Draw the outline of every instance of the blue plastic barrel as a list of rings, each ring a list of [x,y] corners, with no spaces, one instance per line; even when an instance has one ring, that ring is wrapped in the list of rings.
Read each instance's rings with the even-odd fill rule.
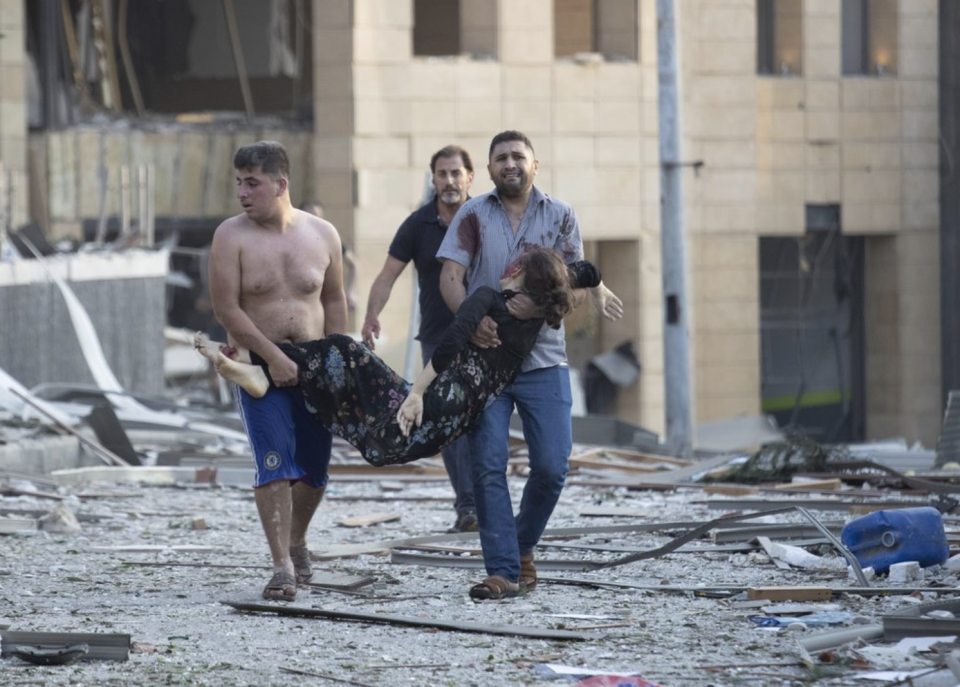
[[[922,567],[927,567],[945,562],[949,556],[949,548],[946,537],[941,513],[933,507],[909,508],[877,511],[855,519],[846,524],[841,531],[841,541],[856,557],[862,568],[873,567],[878,574],[887,574],[891,565],[899,562],[916,561]]]

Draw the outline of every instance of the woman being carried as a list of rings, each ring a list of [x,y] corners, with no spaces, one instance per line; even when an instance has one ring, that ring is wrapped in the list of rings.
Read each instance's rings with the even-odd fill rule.
[[[280,345],[281,350],[299,365],[299,384],[310,410],[327,428],[353,444],[367,461],[376,466],[399,464],[438,454],[443,448],[471,430],[488,403],[516,378],[525,357],[531,350],[544,323],[556,328],[578,302],[573,288],[588,288],[595,309],[610,320],[622,318],[622,303],[603,283],[596,268],[586,260],[567,266],[555,250],[537,247],[526,252],[506,270],[500,292],[482,286],[464,301],[427,366],[411,386],[363,344],[345,335],[334,334],[317,341]],[[210,342],[197,333],[194,346],[213,363],[218,373],[255,396],[262,396],[270,384],[263,361],[255,355],[250,365],[237,350]],[[495,320],[501,344],[497,347],[480,349],[468,341],[485,315]],[[512,317],[508,302],[523,293],[533,302],[538,315],[530,320]]]

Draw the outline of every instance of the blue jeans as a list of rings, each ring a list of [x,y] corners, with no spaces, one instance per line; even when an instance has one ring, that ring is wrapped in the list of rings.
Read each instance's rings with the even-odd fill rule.
[[[449,446],[441,451],[443,461],[455,494],[455,510],[458,515],[475,511],[473,481],[471,471],[470,449],[466,436],[460,438]],[[420,341],[423,366],[431,359],[438,344]]]
[[[487,575],[501,575],[511,582],[518,582],[520,568],[519,555],[531,553],[541,536],[560,496],[568,469],[568,459],[572,448],[571,397],[569,367],[560,365],[522,373],[488,406],[473,432],[469,435],[480,538]],[[530,473],[523,491],[518,514],[514,516],[506,475],[510,419],[515,405],[520,416],[529,452]]]

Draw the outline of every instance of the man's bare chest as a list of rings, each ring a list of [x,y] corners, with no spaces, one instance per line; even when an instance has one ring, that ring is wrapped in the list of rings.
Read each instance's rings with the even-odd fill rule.
[[[247,295],[261,297],[273,294],[286,294],[292,297],[309,297],[320,291],[323,285],[324,275],[329,264],[329,257],[316,250],[311,250],[309,246],[270,247],[262,246],[255,246],[244,252],[241,259],[242,279],[242,292]]]

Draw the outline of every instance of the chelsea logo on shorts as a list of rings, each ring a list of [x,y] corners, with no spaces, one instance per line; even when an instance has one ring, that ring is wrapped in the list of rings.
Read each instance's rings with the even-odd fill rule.
[[[276,451],[271,451],[264,456],[264,466],[269,470],[275,470],[279,468],[281,464],[281,459],[279,455]]]

